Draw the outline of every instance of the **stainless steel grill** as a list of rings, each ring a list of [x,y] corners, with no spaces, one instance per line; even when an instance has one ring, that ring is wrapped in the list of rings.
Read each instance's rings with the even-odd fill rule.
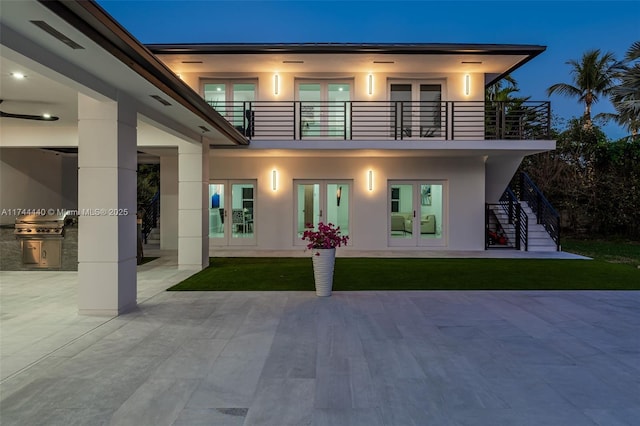
[[[21,246],[22,262],[24,266],[36,268],[60,268],[61,264],[62,249],[62,245],[64,237],[64,229],[66,214],[62,213],[60,214],[46,215],[23,215],[17,217],[14,230],[14,234],[20,242]]]
[[[66,214],[55,214],[53,215],[23,215],[16,218],[14,233],[17,238],[60,238],[64,237],[64,226]]]

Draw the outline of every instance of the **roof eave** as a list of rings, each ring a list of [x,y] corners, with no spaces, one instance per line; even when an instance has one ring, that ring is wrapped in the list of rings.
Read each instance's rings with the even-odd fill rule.
[[[174,100],[230,139],[234,143],[240,145],[248,145],[249,141],[174,73],[148,49],[136,39],[95,2],[81,1],[37,0],[42,4],[99,45]]]

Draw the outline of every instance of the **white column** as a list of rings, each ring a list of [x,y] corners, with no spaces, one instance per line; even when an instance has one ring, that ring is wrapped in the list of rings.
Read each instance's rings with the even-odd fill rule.
[[[103,102],[78,94],[78,134],[79,138],[78,177],[79,236],[78,251],[79,309],[80,314],[115,315],[129,311],[136,306],[137,285],[136,278],[136,171],[137,165],[136,142],[136,130],[137,114],[133,102],[121,98],[118,102]]]
[[[160,248],[163,250],[178,250],[178,157],[177,156],[160,156]]]
[[[178,174],[179,178],[178,189],[178,263],[179,269],[202,269],[208,266],[208,214],[209,148],[207,143],[195,144],[181,141],[178,148]]]

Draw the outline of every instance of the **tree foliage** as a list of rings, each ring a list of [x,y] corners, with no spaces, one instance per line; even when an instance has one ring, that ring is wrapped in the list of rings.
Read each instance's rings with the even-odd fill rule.
[[[566,130],[556,133],[557,150],[526,157],[520,168],[529,174],[555,207],[560,211],[563,218],[563,227],[571,233],[585,233],[602,236],[623,235],[640,239],[640,138],[630,137],[611,142],[597,126],[586,129],[578,119],[573,119]]]
[[[159,164],[138,164],[137,181],[138,204],[139,208],[148,204],[159,189],[160,178],[159,173]]]
[[[611,89],[611,100],[616,110],[616,114],[607,114],[606,118],[610,118],[614,120],[619,124],[629,130],[632,135],[636,136],[640,127],[640,41],[632,44],[625,56],[625,61],[621,64],[620,69],[616,76],[618,80],[618,84]]]

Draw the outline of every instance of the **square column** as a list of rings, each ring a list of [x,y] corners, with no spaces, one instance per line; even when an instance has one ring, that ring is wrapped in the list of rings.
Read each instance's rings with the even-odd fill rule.
[[[160,248],[163,250],[178,250],[178,156],[160,156],[160,218]]]
[[[78,253],[79,309],[80,314],[115,316],[135,308],[137,295],[136,260],[137,155],[136,151],[137,139],[136,133],[137,115],[134,103],[121,98],[117,101],[99,101],[79,93],[78,98],[78,135],[79,139],[78,162],[78,208],[79,230]]]
[[[208,257],[209,252],[208,223],[209,218],[208,211],[209,161],[209,148],[208,143],[196,144],[181,141],[178,148],[178,263],[179,269],[190,269],[201,270],[208,266],[209,262]]]

